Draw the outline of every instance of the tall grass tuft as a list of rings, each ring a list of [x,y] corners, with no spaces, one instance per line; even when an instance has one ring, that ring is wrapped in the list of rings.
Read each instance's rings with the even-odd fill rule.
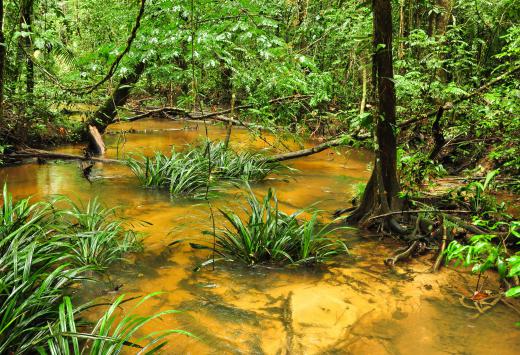
[[[123,219],[117,218],[115,208],[104,208],[96,197],[85,205],[79,205],[67,198],[62,198],[66,203],[66,208],[60,212],[63,217],[64,230],[60,235],[69,247],[70,261],[77,266],[89,266],[98,270],[102,270],[113,263],[120,260],[126,253],[139,251],[142,247],[140,235],[127,228]]]
[[[264,179],[270,174],[281,169],[282,165],[278,163],[266,162],[262,154],[247,152],[238,152],[228,147],[222,142],[210,142],[206,141],[181,153],[173,150],[169,156],[157,151],[152,158],[141,156],[128,158],[127,163],[142,185],[149,188],[166,189],[173,195],[197,195],[201,190],[205,190],[209,183],[211,188],[217,180],[226,180],[258,181]]]
[[[15,202],[4,184],[3,195],[3,204],[0,210],[0,354],[50,353],[55,354],[79,354],[86,342],[76,335],[77,330],[74,321],[81,317],[81,312],[88,307],[73,308],[69,299],[64,297],[71,284],[82,278],[87,271],[102,269],[121,257],[124,252],[136,246],[136,240],[128,240],[122,224],[115,219],[110,211],[101,207],[97,200],[92,201],[84,208],[76,206],[68,210],[56,209],[52,203],[44,202],[33,203],[27,198]],[[109,327],[103,332],[95,327],[90,334],[98,343],[102,343],[111,349],[116,349],[113,344],[126,345],[129,338],[143,325],[145,320],[133,321],[122,319],[117,326],[115,320],[111,321],[115,328]],[[66,344],[64,336],[72,342]],[[157,336],[149,341],[154,343]],[[108,312],[114,312],[111,307]],[[67,319],[62,315],[68,314]]]
[[[219,210],[230,225],[215,232],[215,251],[225,259],[242,263],[250,266],[263,263],[286,264],[305,264],[322,263],[337,255],[348,253],[348,249],[342,241],[329,239],[329,235],[336,230],[329,225],[319,226],[317,220],[318,216],[315,212],[309,221],[302,221],[297,218],[305,211],[301,210],[291,214],[287,214],[279,210],[278,201],[274,191],[270,188],[263,201],[259,201],[251,191],[247,200],[249,209],[244,211],[246,216],[245,218],[231,211]],[[204,233],[213,235],[213,231]]]

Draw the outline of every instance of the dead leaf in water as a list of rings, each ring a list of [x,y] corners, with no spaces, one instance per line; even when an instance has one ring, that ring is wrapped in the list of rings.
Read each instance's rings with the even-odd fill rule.
[[[489,295],[488,293],[479,291],[475,291],[471,297],[471,300],[474,301],[480,301],[485,299],[489,297]]]

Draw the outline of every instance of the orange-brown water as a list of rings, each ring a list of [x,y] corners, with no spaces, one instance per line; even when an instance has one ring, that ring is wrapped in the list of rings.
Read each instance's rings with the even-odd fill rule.
[[[0,179],[8,181],[10,192],[19,197],[30,195],[41,198],[54,194],[65,194],[83,200],[96,196],[109,206],[121,206],[124,215],[152,223],[135,227],[147,233],[144,253],[130,257],[130,264],[112,269],[108,281],[86,283],[81,293],[82,298],[102,297],[112,299],[123,292],[129,297],[159,291],[163,293],[139,309],[139,313],[148,314],[167,309],[184,310],[179,314],[166,316],[148,325],[145,332],[167,329],[182,329],[194,333],[198,339],[175,334],[163,352],[169,354],[487,354],[516,354],[520,348],[520,330],[513,325],[520,317],[502,304],[474,320],[476,311],[463,307],[459,301],[460,295],[470,295],[476,279],[468,272],[448,268],[437,274],[428,273],[431,263],[428,257],[417,259],[390,271],[382,262],[396,247],[395,243],[361,236],[354,231],[345,230],[336,234],[348,244],[352,255],[340,258],[326,268],[251,268],[219,263],[214,271],[210,266],[195,273],[192,268],[208,258],[208,253],[185,245],[167,246],[175,239],[203,239],[202,231],[211,228],[210,211],[207,202],[171,198],[164,192],[142,189],[127,167],[111,164],[96,164],[92,184],[83,178],[77,163],[49,163],[44,165],[30,164],[0,169]],[[289,162],[298,171],[251,186],[256,194],[264,195],[268,187],[275,187],[283,210],[288,212],[317,203],[327,220],[333,210],[346,206],[356,191],[356,184],[365,182],[369,175],[371,154],[358,150],[329,151]],[[120,157],[129,152],[151,153],[155,150],[169,151],[172,146],[180,148],[204,135],[203,124],[164,121],[144,120],[139,122],[114,125],[106,137],[108,148],[107,157]],[[243,207],[243,196],[239,188],[229,188],[211,201],[213,209],[226,208],[237,210]],[[238,149],[266,149],[265,141],[250,136],[246,130],[233,129],[232,144]],[[209,135],[212,139],[225,137],[225,128],[209,126]],[[82,147],[65,147],[62,151],[78,153]],[[120,130],[136,130],[137,133],[116,134]],[[118,292],[113,291],[114,285],[123,285]],[[216,225],[223,223],[217,212]],[[496,286],[489,280],[487,289]],[[131,307],[125,304],[123,313]]]

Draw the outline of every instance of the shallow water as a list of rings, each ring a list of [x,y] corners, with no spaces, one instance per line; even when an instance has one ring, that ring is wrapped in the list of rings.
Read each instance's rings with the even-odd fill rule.
[[[152,223],[147,225],[136,224],[136,228],[147,233],[144,253],[131,257],[130,264],[113,269],[106,281],[86,284],[80,295],[85,298],[100,297],[112,299],[123,293],[130,297],[158,291],[165,292],[138,309],[143,315],[170,308],[184,311],[179,314],[163,317],[146,327],[147,332],[165,329],[183,329],[198,335],[198,339],[175,334],[164,352],[170,354],[350,354],[515,354],[520,347],[520,330],[513,325],[520,317],[502,304],[474,320],[477,311],[463,307],[459,302],[460,294],[469,296],[476,279],[469,272],[446,269],[437,274],[429,273],[430,255],[390,271],[381,261],[396,248],[395,242],[366,237],[347,229],[336,234],[348,244],[352,256],[340,258],[326,268],[249,268],[219,263],[214,271],[209,266],[196,273],[192,268],[209,257],[207,251],[195,250],[184,244],[168,246],[175,239],[203,239],[202,231],[211,228],[209,205],[204,201],[171,199],[165,193],[139,188],[137,181],[125,167],[111,164],[95,164],[92,184],[83,178],[78,163],[66,163],[30,164],[0,169],[0,179],[8,181],[10,191],[16,196],[35,195],[36,200],[54,194],[66,194],[84,200],[96,196],[109,206],[121,206],[123,215]],[[256,194],[264,195],[268,187],[275,187],[283,210],[289,212],[314,204],[323,211],[325,220],[335,209],[347,206],[357,188],[355,184],[365,182],[369,176],[371,155],[361,150],[343,149],[338,151],[329,151],[293,161],[289,165],[299,170],[284,176],[276,176],[252,187]],[[130,152],[150,154],[155,150],[169,151],[173,145],[179,150],[204,135],[204,124],[152,120],[113,125],[107,135],[108,157],[121,157]],[[211,200],[213,210],[220,208],[240,209],[243,205],[243,194],[237,187],[227,187],[226,192]],[[250,136],[246,130],[234,128],[231,142],[238,149],[264,149],[268,146],[263,140]],[[209,135],[212,139],[224,137],[225,129],[218,126],[209,126]],[[60,148],[64,152],[79,153],[81,146]],[[490,279],[485,288],[497,287]],[[123,285],[117,293],[113,291],[115,285]],[[216,212],[216,225],[223,223]],[[123,311],[127,313],[132,305],[126,304]],[[262,137],[272,143],[272,137]]]

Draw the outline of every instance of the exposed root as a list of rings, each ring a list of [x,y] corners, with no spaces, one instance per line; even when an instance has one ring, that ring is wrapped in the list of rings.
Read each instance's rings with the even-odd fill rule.
[[[352,207],[341,209],[336,210],[333,214],[334,219],[335,218],[338,218],[343,215],[347,213],[349,213],[353,211],[358,207],[356,206],[352,206]]]
[[[519,309],[515,306],[506,298],[501,298],[500,301],[505,305],[514,311],[518,314],[520,315],[520,309]]]
[[[418,249],[420,242],[416,240],[405,251],[398,254],[393,257],[389,258],[388,258],[384,261],[385,265],[389,266],[389,267],[393,268],[398,261],[405,259],[409,257]]]
[[[478,301],[474,301],[475,309],[477,309],[479,313],[478,313],[471,317],[471,319],[476,319],[491,309],[498,304],[501,300],[503,296],[502,294],[497,294],[499,295],[489,297],[484,300]],[[486,301],[486,300],[490,300],[491,298],[491,302]]]
[[[442,263],[442,261],[444,257],[444,252],[446,247],[447,237],[447,231],[446,226],[443,222],[442,228],[443,232],[441,246],[432,271],[435,273],[439,270]]]

